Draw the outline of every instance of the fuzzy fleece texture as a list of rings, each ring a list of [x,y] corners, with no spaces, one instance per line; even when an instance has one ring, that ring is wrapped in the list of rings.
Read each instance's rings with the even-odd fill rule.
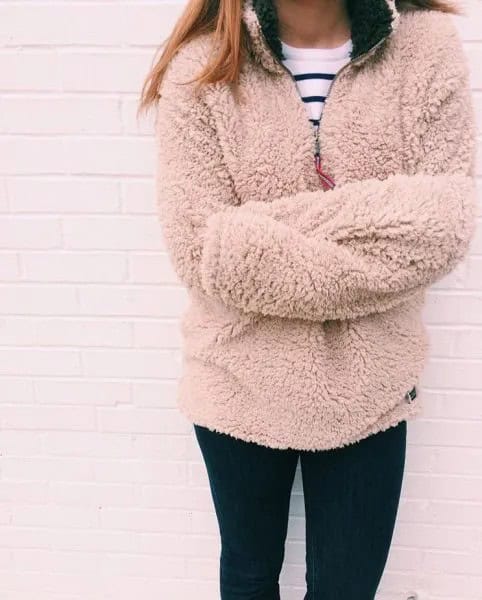
[[[270,447],[315,450],[341,447],[420,414],[422,398],[407,399],[406,393],[418,384],[430,348],[421,316],[426,288],[447,274],[465,257],[476,226],[475,115],[470,93],[468,67],[457,31],[450,15],[430,10],[397,12],[394,3],[384,0],[392,16],[390,32],[386,33],[386,13],[382,12],[384,38],[372,27],[371,43],[360,28],[366,51],[335,77],[320,125],[322,163],[337,185],[324,192],[313,162],[313,133],[293,79],[279,62],[263,32],[262,18],[250,0],[244,0],[243,18],[252,48],[240,75],[241,102],[237,103],[229,86],[217,83],[195,94],[192,84],[183,84],[202,68],[212,47],[208,33],[182,47],[171,62],[160,90],[156,125],[158,145],[157,199],[165,244],[177,274],[189,292],[189,305],[182,317],[183,367],[178,389],[178,407],[192,422]]]

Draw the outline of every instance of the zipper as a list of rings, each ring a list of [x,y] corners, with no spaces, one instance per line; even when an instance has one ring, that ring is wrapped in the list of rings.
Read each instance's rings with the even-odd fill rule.
[[[333,179],[322,170],[321,165],[320,142],[320,130],[321,120],[326,110],[326,105],[336,79],[339,77],[340,73],[344,71],[347,67],[357,63],[361,60],[366,58],[376,50],[387,38],[389,34],[387,34],[379,40],[376,44],[354,59],[352,59],[340,68],[333,79],[326,95],[322,112],[320,116],[320,120],[315,129],[315,167],[320,177],[324,189],[331,189],[335,187],[335,183]]]
[[[314,140],[313,147],[314,163],[315,169],[319,175],[322,186],[324,190],[335,188],[335,183],[332,177],[327,174],[322,168],[322,164],[320,146],[320,130],[321,120],[326,110],[327,102],[333,88],[335,82],[343,71],[348,67],[367,57],[371,54],[390,36],[389,32],[370,48],[355,58],[351,60],[341,67],[335,75],[326,95],[323,108],[318,125],[312,128]],[[306,114],[306,109],[303,102],[300,98],[296,80],[291,72],[278,58],[274,53],[269,45],[269,50],[277,62],[289,76],[295,87],[297,96],[300,100]]]

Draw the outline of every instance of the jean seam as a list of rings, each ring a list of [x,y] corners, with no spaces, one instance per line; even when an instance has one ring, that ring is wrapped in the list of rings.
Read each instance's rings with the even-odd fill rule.
[[[311,530],[313,528],[306,527],[307,535],[307,543],[308,543],[311,555],[310,566],[311,564],[311,595],[308,594],[308,600],[315,600],[316,596],[315,584],[316,580],[316,568],[315,545],[315,537]],[[305,527],[308,520],[308,515],[312,515],[313,513],[311,509],[311,503],[308,499],[308,494],[306,494],[306,490],[304,490],[305,500],[305,508],[306,506],[305,515]]]
[[[315,600],[317,596],[316,583],[317,579],[316,566],[317,565],[316,556],[315,551],[316,553],[316,536],[312,534],[311,539],[312,537],[312,578],[313,596],[314,596],[313,600]]]

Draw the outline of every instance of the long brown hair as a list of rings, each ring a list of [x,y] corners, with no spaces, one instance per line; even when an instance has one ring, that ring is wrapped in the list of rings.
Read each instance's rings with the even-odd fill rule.
[[[213,33],[217,51],[204,68],[192,81],[196,81],[198,86],[217,82],[236,83],[237,81],[243,57],[249,46],[248,37],[242,21],[242,0],[189,0],[169,37],[161,45],[154,60],[154,63],[143,84],[139,106],[139,112],[146,110],[156,103],[158,96],[158,90],[169,62],[181,46],[205,33]],[[429,9],[461,15],[461,9],[449,0],[396,0],[397,7],[420,9]]]

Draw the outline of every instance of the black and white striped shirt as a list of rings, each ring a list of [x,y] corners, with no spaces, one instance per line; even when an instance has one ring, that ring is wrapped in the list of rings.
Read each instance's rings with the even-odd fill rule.
[[[325,100],[332,82],[338,70],[350,60],[350,53],[352,49],[352,42],[351,38],[341,45],[333,48],[315,48],[295,47],[287,44],[282,41],[283,63],[294,77],[301,97],[307,109],[309,119],[315,128],[319,124]]]

